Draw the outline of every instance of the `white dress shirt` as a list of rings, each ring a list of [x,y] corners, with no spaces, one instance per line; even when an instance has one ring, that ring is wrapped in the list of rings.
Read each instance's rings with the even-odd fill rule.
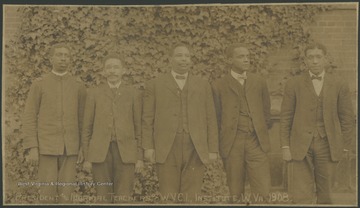
[[[119,83],[113,84],[109,82],[108,83],[108,84],[111,89],[115,88],[119,88],[120,84],[121,86],[121,81],[117,82]]]
[[[312,80],[312,81],[316,94],[319,96],[321,92],[323,85],[324,80],[325,70],[321,73],[318,75],[313,74],[309,69],[309,71],[310,77],[315,76],[321,77],[321,80],[313,79]]]
[[[241,74],[237,73],[232,70],[231,71],[231,75],[242,85],[244,85],[245,80],[247,76],[246,75],[246,71],[245,71]]]
[[[188,76],[188,72],[184,74],[179,74],[173,71],[171,71],[171,73],[175,80],[179,88],[182,90],[186,82]],[[177,79],[176,76],[185,76],[185,79]]]

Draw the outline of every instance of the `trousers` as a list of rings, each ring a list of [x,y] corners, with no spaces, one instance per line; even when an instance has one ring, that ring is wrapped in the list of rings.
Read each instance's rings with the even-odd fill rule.
[[[314,136],[307,154],[304,159],[299,161],[293,160],[289,163],[289,193],[291,194],[294,203],[309,204],[317,203],[320,204],[332,204],[331,196],[331,192],[332,176],[334,166],[336,166],[337,162],[333,162],[331,159],[330,151],[328,142],[326,137],[322,139],[318,134]]]
[[[163,164],[157,163],[157,173],[159,181],[159,189],[161,196],[162,202],[167,203],[196,203],[196,196],[201,193],[202,184],[205,168],[198,155],[193,144],[189,133],[182,132],[176,134],[174,142],[168,157]]]
[[[65,204],[72,203],[72,199],[71,195],[75,188],[76,178],[76,167],[77,155],[69,156],[65,154],[60,156],[46,155],[39,155],[39,170],[38,177],[40,183],[49,183],[49,185],[40,185],[40,204],[52,204],[56,203]],[[59,183],[74,183],[72,184],[62,185]]]
[[[248,203],[250,199],[252,203],[256,203],[260,204],[268,201],[271,183],[269,159],[266,153],[262,150],[255,132],[251,133],[238,130],[234,143],[227,158],[223,158],[226,173],[227,175],[227,182],[230,190],[231,198],[233,203]],[[250,197],[245,196],[245,185],[246,175],[249,181],[251,189],[251,193]]]
[[[118,145],[116,141],[111,141],[108,152],[105,161],[100,163],[92,163],[92,169],[93,177],[95,184],[95,189],[97,193],[98,199],[96,203],[127,203],[132,200],[131,196],[132,196],[135,174],[135,165],[132,163],[123,163],[119,152]]]

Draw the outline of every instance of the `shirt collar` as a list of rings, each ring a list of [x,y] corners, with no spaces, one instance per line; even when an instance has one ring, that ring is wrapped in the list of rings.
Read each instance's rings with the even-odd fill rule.
[[[232,77],[235,77],[233,78],[238,79],[239,76],[246,76],[246,71],[245,71],[241,74],[238,73],[233,71],[232,69],[231,72]]]
[[[56,72],[53,70],[51,72],[56,75],[58,76],[62,76],[61,77],[67,74],[69,72],[65,71],[64,73],[60,73]]]
[[[113,84],[109,82],[108,83],[108,84],[111,89],[115,88],[119,88],[120,84],[121,86],[121,81],[117,82],[119,83]]]
[[[310,77],[313,76],[318,76],[322,78],[323,81],[323,79],[325,74],[325,70],[323,70],[323,72],[318,75],[316,75],[309,70]]]
[[[175,80],[177,78],[174,78],[178,75],[179,76],[185,76],[185,78],[186,80],[188,76],[188,72],[184,73],[186,74],[181,74],[177,73],[172,70],[171,69],[171,73]]]

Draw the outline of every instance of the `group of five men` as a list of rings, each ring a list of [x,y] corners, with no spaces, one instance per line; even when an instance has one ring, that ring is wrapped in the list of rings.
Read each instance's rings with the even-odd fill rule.
[[[103,65],[106,82],[87,91],[81,82],[69,75],[68,69],[71,62],[70,48],[63,44],[55,44],[50,51],[52,72],[32,84],[27,100],[23,120],[24,148],[29,149],[29,161],[39,166],[39,182],[76,182],[76,163],[83,163],[84,169],[92,172],[96,187],[99,203],[119,203],[128,202],[125,197],[120,197],[118,202],[113,196],[131,196],[133,190],[134,174],[144,168],[143,159],[156,163],[156,171],[159,181],[159,190],[162,195],[181,194],[181,200],[178,196],[174,202],[197,203],[196,196],[201,194],[205,166],[220,156],[223,160],[232,202],[237,203],[246,203],[242,197],[245,193],[245,175],[249,179],[252,195],[261,196],[261,202],[252,197],[253,203],[267,203],[271,186],[271,180],[268,153],[270,149],[268,130],[271,126],[270,111],[270,99],[266,81],[258,75],[251,72],[250,52],[246,45],[236,44],[229,46],[226,54],[230,64],[229,73],[211,84],[189,73],[192,65],[190,48],[184,44],[175,45],[170,52],[170,70],[153,80],[148,81],[142,94],[134,88],[123,84],[122,77],[126,69],[122,56],[111,54],[104,58]],[[352,110],[350,94],[347,85],[326,72],[326,50],[323,45],[315,44],[305,49],[305,60],[309,70],[288,82],[285,88],[281,116],[281,142],[284,160],[291,162],[293,182],[290,192],[295,203],[313,203],[314,187],[316,183],[317,203],[331,203],[330,192],[332,167],[341,158],[342,152],[349,149],[354,114]],[[40,186],[40,193],[44,203],[71,203],[74,186]]]

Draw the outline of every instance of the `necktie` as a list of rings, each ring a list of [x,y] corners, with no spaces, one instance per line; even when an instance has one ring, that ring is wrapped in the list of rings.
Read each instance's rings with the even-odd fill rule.
[[[323,77],[319,76],[312,75],[311,78],[311,80],[315,80],[314,79],[321,81],[323,79],[321,78]]]
[[[242,85],[244,85],[245,81],[247,78],[247,76],[242,74],[243,75],[238,75],[237,78],[238,82]]]
[[[182,75],[177,75],[176,74],[175,79],[184,80],[186,79],[186,77]]]

